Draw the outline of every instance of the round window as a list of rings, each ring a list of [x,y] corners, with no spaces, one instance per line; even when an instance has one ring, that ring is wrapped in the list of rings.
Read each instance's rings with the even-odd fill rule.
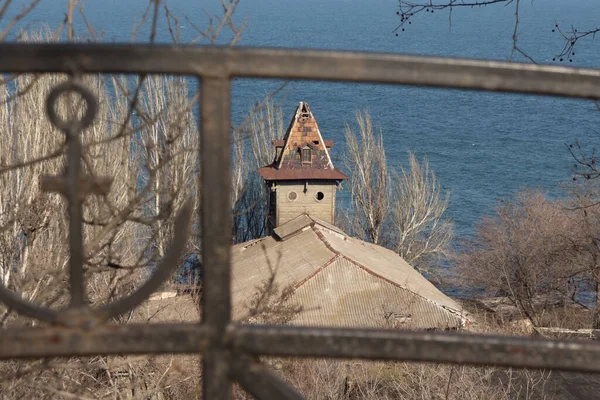
[[[324,199],[325,196],[323,192],[317,192],[316,197],[316,199],[320,201]]]
[[[291,202],[292,201],[296,200],[297,196],[296,192],[292,191],[290,193],[289,191],[288,198]]]

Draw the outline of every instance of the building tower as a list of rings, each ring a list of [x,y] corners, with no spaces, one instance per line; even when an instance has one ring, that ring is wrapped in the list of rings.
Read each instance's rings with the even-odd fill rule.
[[[336,189],[342,181],[348,179],[346,175],[334,167],[328,150],[334,145],[332,140],[323,140],[316,121],[307,103],[300,102],[286,132],[284,139],[272,141],[276,151],[275,160],[271,165],[260,168],[259,172],[269,188],[269,227],[272,229],[304,213],[332,224],[335,220],[335,199]]]

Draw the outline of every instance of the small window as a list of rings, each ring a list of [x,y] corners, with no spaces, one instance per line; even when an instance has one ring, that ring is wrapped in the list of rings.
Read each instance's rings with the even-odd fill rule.
[[[297,199],[297,193],[293,191],[292,191],[288,193],[288,199],[291,201],[293,201]]]
[[[312,162],[311,151],[310,149],[303,149],[302,152],[303,159],[303,163],[310,163]]]
[[[324,193],[322,192],[317,192],[316,197],[317,200],[320,201],[324,199],[325,197]]]

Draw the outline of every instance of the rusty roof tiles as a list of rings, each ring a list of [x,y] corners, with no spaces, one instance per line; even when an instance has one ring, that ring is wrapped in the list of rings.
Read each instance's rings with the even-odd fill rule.
[[[274,147],[284,147],[286,141],[282,139],[278,139],[280,140],[272,140],[272,143]],[[333,147],[334,143],[334,141],[332,140],[323,140],[323,142],[326,148],[330,148]]]
[[[321,135],[318,125],[307,103],[300,102],[286,132],[283,140],[279,140],[272,142],[275,146],[283,149],[278,154],[273,166],[279,169],[288,169],[290,165],[295,167],[303,164],[298,150],[306,146],[312,148],[312,153],[310,167],[314,169],[333,169],[333,164],[330,157],[328,148],[332,146],[327,146]]]
[[[316,121],[306,102],[300,102],[286,132],[284,139],[272,141],[273,146],[278,149],[275,160],[271,165],[259,168],[258,172],[266,181],[289,180],[333,180],[337,181],[349,179],[344,173],[334,167],[328,150],[333,146],[333,140],[323,140]],[[309,162],[304,157],[309,157]],[[308,154],[303,153],[308,150]]]

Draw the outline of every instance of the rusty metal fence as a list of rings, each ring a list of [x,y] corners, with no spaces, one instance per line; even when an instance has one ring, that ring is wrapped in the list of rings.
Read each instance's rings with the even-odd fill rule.
[[[73,78],[53,89],[47,101],[47,113],[51,122],[67,136],[67,174],[63,177],[45,177],[42,184],[45,190],[59,191],[68,198],[71,302],[68,308],[58,311],[42,308],[26,302],[16,294],[0,285],[0,299],[17,312],[50,323],[44,327],[8,328],[0,331],[0,359],[129,354],[197,353],[203,356],[203,393],[206,399],[226,399],[232,396],[232,383],[236,381],[258,398],[302,398],[295,390],[257,360],[259,356],[321,357],[443,362],[447,363],[553,369],[571,371],[600,372],[600,342],[576,341],[386,330],[240,325],[231,321],[230,270],[230,252],[231,238],[229,196],[230,88],[232,77],[303,79],[400,84],[562,96],[575,98],[600,99],[600,70],[592,70],[481,61],[364,53],[259,49],[110,45],[5,45],[0,45],[0,72],[69,73]],[[185,206],[178,218],[178,232],[169,252],[153,276],[129,297],[99,309],[89,309],[84,301],[83,252],[81,217],[81,192],[102,192],[110,182],[91,179],[79,180],[81,145],[76,133],[93,122],[96,99],[77,77],[86,73],[180,74],[196,76],[200,80],[201,102],[201,171],[212,171],[201,175],[202,204],[204,287],[201,323],[112,325],[104,323],[107,319],[132,309],[148,298],[168,276],[181,248],[189,212]],[[62,120],[54,111],[54,103],[60,94],[77,92],[87,104],[87,111],[81,120]]]

